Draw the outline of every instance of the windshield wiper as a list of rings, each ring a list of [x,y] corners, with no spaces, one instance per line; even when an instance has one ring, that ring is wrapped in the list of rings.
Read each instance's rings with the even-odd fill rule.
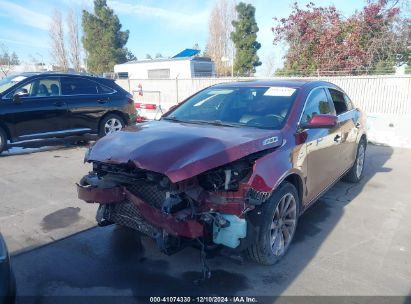
[[[166,117],[162,117],[161,120],[166,120],[176,122],[187,122],[185,121],[177,119],[175,116],[168,116]]]
[[[192,123],[207,124],[222,126],[235,127],[241,126],[239,125],[241,124],[236,124],[224,122],[220,120],[213,120],[209,121],[205,120],[190,120],[186,122]]]

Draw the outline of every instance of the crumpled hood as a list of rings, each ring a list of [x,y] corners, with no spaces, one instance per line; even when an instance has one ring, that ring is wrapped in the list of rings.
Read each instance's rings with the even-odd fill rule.
[[[120,132],[109,135],[97,141],[86,157],[86,161],[97,161],[106,163],[123,164],[131,161],[139,168],[164,174],[174,183],[197,175],[201,173],[239,159],[250,154],[279,146],[282,142],[281,131],[271,130],[217,126],[205,124],[193,124],[164,121],[153,121],[127,128]]]

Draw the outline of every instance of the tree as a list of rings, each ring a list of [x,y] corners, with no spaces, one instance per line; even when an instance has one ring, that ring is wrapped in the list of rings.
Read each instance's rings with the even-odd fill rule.
[[[68,13],[67,20],[67,24],[69,40],[69,58],[72,65],[75,71],[81,71],[81,49],[79,37],[79,29],[77,16],[74,9],[70,9]]]
[[[145,59],[150,60],[152,59],[152,56],[150,54],[146,54]]]
[[[273,28],[274,36],[274,44],[279,44],[284,42],[289,46],[285,58],[284,67],[275,72],[279,75],[300,75],[304,76],[340,73],[345,74],[382,73],[393,73],[393,66],[407,61],[408,56],[407,43],[410,39],[405,37],[404,20],[400,20],[398,4],[397,0],[393,3],[388,0],[380,0],[374,2],[369,1],[365,7],[360,11],[347,18],[343,18],[334,6],[324,7],[317,7],[312,3],[308,4],[305,8],[301,8],[295,3],[290,17],[281,19],[277,26]]]
[[[229,75],[231,72],[231,63],[233,62],[234,50],[234,46],[230,36],[233,31],[233,27],[232,22],[236,17],[235,5],[233,0],[222,0],[216,2],[210,14],[209,23],[209,30],[207,44],[204,53],[214,60],[217,75]],[[198,44],[196,44],[197,48],[195,46],[194,49],[198,49]]]
[[[49,27],[49,34],[51,41],[51,54],[54,60],[58,66],[62,71],[68,71],[68,62],[65,45],[64,36],[64,31],[61,11],[54,9],[53,13]]]
[[[139,59],[128,49],[127,50],[126,55],[126,59],[127,63],[129,61],[134,61]]]
[[[255,7],[250,4],[246,4],[241,2],[236,6],[237,16],[238,14],[237,20],[232,22],[235,30],[231,34],[231,38],[233,41],[235,46],[236,52],[234,63],[234,73],[238,75],[245,75],[249,76],[255,73],[255,67],[261,65],[257,52],[262,45],[256,41],[257,37],[257,33],[259,30],[255,18]]]
[[[106,0],[94,0],[94,13],[83,10],[82,20],[83,32],[84,34],[82,39],[83,45],[87,55],[86,61],[88,70],[93,73],[101,74],[101,73],[113,71],[114,65],[119,63],[123,63],[127,61],[127,54],[128,50],[125,47],[129,37],[129,30],[121,31],[121,25],[118,18],[114,13],[112,9],[107,6]]]
[[[162,54],[161,53],[157,53],[155,56],[155,58],[163,58]]]
[[[7,76],[13,71],[14,67],[15,66],[20,64],[20,61],[16,53],[14,52],[10,55],[8,48],[4,45],[0,43],[0,71],[2,75],[0,75],[5,77]]]

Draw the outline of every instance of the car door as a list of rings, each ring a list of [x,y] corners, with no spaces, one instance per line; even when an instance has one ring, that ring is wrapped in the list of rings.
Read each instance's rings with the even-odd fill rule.
[[[68,107],[68,121],[72,130],[93,131],[98,130],[98,122],[102,115],[104,115],[107,110],[107,105],[110,100],[110,94],[101,94],[99,91],[100,86],[98,83],[86,78],[74,76],[70,77],[67,77],[61,77],[63,94]]]
[[[350,100],[346,94],[336,89],[328,88],[328,93],[329,93],[335,108],[338,118],[338,122],[340,126],[341,132],[340,155],[340,171],[343,172],[347,171],[352,165],[356,157],[357,147],[356,141],[358,134],[360,125],[359,124],[359,119],[360,117],[359,112],[354,109]]]
[[[66,126],[67,106],[60,96],[61,89],[59,77],[40,77],[23,84],[12,93],[7,101],[9,123],[13,128],[13,135],[19,140],[24,140],[33,138],[48,137],[63,132]],[[13,93],[17,93],[21,94],[18,102],[13,101]]]
[[[330,128],[305,129],[299,131],[305,133],[305,145],[307,165],[307,179],[306,183],[307,189],[307,198],[306,203],[310,202],[318,195],[339,176],[340,170],[336,166],[339,161],[339,146],[341,134],[338,124],[337,126]],[[308,123],[311,118],[318,114],[326,114],[335,115],[334,107],[330,101],[324,88],[316,88],[311,91],[306,100],[305,106],[300,121],[300,125]]]

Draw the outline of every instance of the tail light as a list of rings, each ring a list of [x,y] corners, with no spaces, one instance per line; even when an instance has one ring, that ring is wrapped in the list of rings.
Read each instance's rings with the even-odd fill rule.
[[[157,105],[155,104],[151,104],[139,103],[135,103],[135,105],[136,109],[140,109],[155,110],[157,109]]]
[[[132,95],[127,95],[128,103],[133,104],[135,103]]]

